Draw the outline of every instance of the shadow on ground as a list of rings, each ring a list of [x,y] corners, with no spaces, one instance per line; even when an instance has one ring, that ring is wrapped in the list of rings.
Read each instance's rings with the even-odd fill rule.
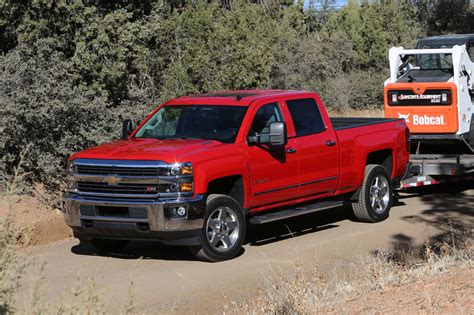
[[[247,236],[244,245],[247,244],[251,246],[261,246],[290,238],[294,238],[311,233],[338,227],[337,223],[346,220],[356,221],[350,206],[343,207],[319,211],[314,213],[283,220],[256,226],[256,225],[247,224]],[[155,242],[143,242],[135,241],[129,243],[126,248],[116,253],[111,253],[106,256],[119,259],[136,259],[140,258],[145,259],[172,260],[195,260],[194,256],[186,247],[168,246]],[[86,244],[81,244],[71,247],[71,252],[78,255],[99,255],[93,248]]]
[[[447,184],[429,187],[429,186],[416,190],[412,190],[405,194],[401,194],[400,199],[409,198],[416,196],[420,197],[422,202],[426,205],[427,210],[425,210],[419,215],[412,215],[401,218],[407,222],[418,223],[422,223],[436,229],[436,233],[425,240],[424,244],[416,244],[413,238],[406,234],[400,233],[393,236],[392,249],[394,256],[401,260],[409,253],[421,256],[425,251],[428,245],[437,255],[442,249],[443,244],[447,244],[454,248],[465,248],[473,240],[474,218],[474,182]]]
[[[248,225],[247,237],[245,243],[254,246],[260,246],[276,242],[290,238],[298,237],[307,234],[329,229],[336,228],[340,225],[336,224],[346,220],[356,221],[350,206],[345,206],[336,208],[318,211],[313,213],[284,220],[269,223],[261,225]]]

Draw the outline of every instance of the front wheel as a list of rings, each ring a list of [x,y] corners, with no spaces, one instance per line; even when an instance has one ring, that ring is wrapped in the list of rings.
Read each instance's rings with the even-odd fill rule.
[[[202,232],[202,245],[198,247],[190,247],[192,253],[200,260],[215,262],[231,259],[238,255],[244,240],[245,234],[245,220],[242,209],[236,200],[226,195],[213,194],[208,197]]]
[[[358,202],[351,204],[355,215],[360,221],[367,222],[379,222],[384,220],[388,217],[391,206],[393,202],[393,190],[390,178],[387,171],[384,166],[371,164],[366,166],[365,170],[363,183],[359,191]]]

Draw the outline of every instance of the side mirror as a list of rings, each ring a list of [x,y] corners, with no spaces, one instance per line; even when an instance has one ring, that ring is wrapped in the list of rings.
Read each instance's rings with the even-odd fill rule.
[[[270,124],[269,143],[272,146],[283,146],[287,144],[287,137],[286,124],[283,122],[274,122]]]
[[[287,137],[286,124],[283,122],[272,122],[269,127],[269,133],[257,134],[249,137],[249,144],[266,144],[273,147],[279,147],[283,146],[287,144]]]
[[[133,124],[131,119],[125,119],[123,122],[122,135],[122,139],[126,140],[132,134],[133,130]]]

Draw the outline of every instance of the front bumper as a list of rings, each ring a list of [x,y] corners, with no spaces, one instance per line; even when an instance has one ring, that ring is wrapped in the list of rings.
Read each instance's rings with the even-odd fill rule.
[[[205,207],[205,195],[198,195],[187,198],[155,200],[138,200],[107,198],[99,198],[85,197],[75,193],[65,192],[62,198],[62,208],[66,222],[72,229],[76,238],[85,239],[99,238],[137,240],[155,240],[170,245],[200,245]],[[172,208],[183,206],[188,210],[184,218],[172,218],[170,213]]]

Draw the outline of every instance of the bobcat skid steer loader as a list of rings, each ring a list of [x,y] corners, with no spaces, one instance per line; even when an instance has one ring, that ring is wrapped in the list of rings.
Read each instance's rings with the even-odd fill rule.
[[[418,41],[416,49],[405,49],[401,47],[394,47],[389,50],[390,78],[385,81],[384,94],[384,102],[385,116],[389,118],[405,118],[411,133],[411,166],[408,171],[407,177],[402,183],[402,188],[435,184],[445,180],[463,180],[474,174],[474,34],[446,35],[429,37]]]

